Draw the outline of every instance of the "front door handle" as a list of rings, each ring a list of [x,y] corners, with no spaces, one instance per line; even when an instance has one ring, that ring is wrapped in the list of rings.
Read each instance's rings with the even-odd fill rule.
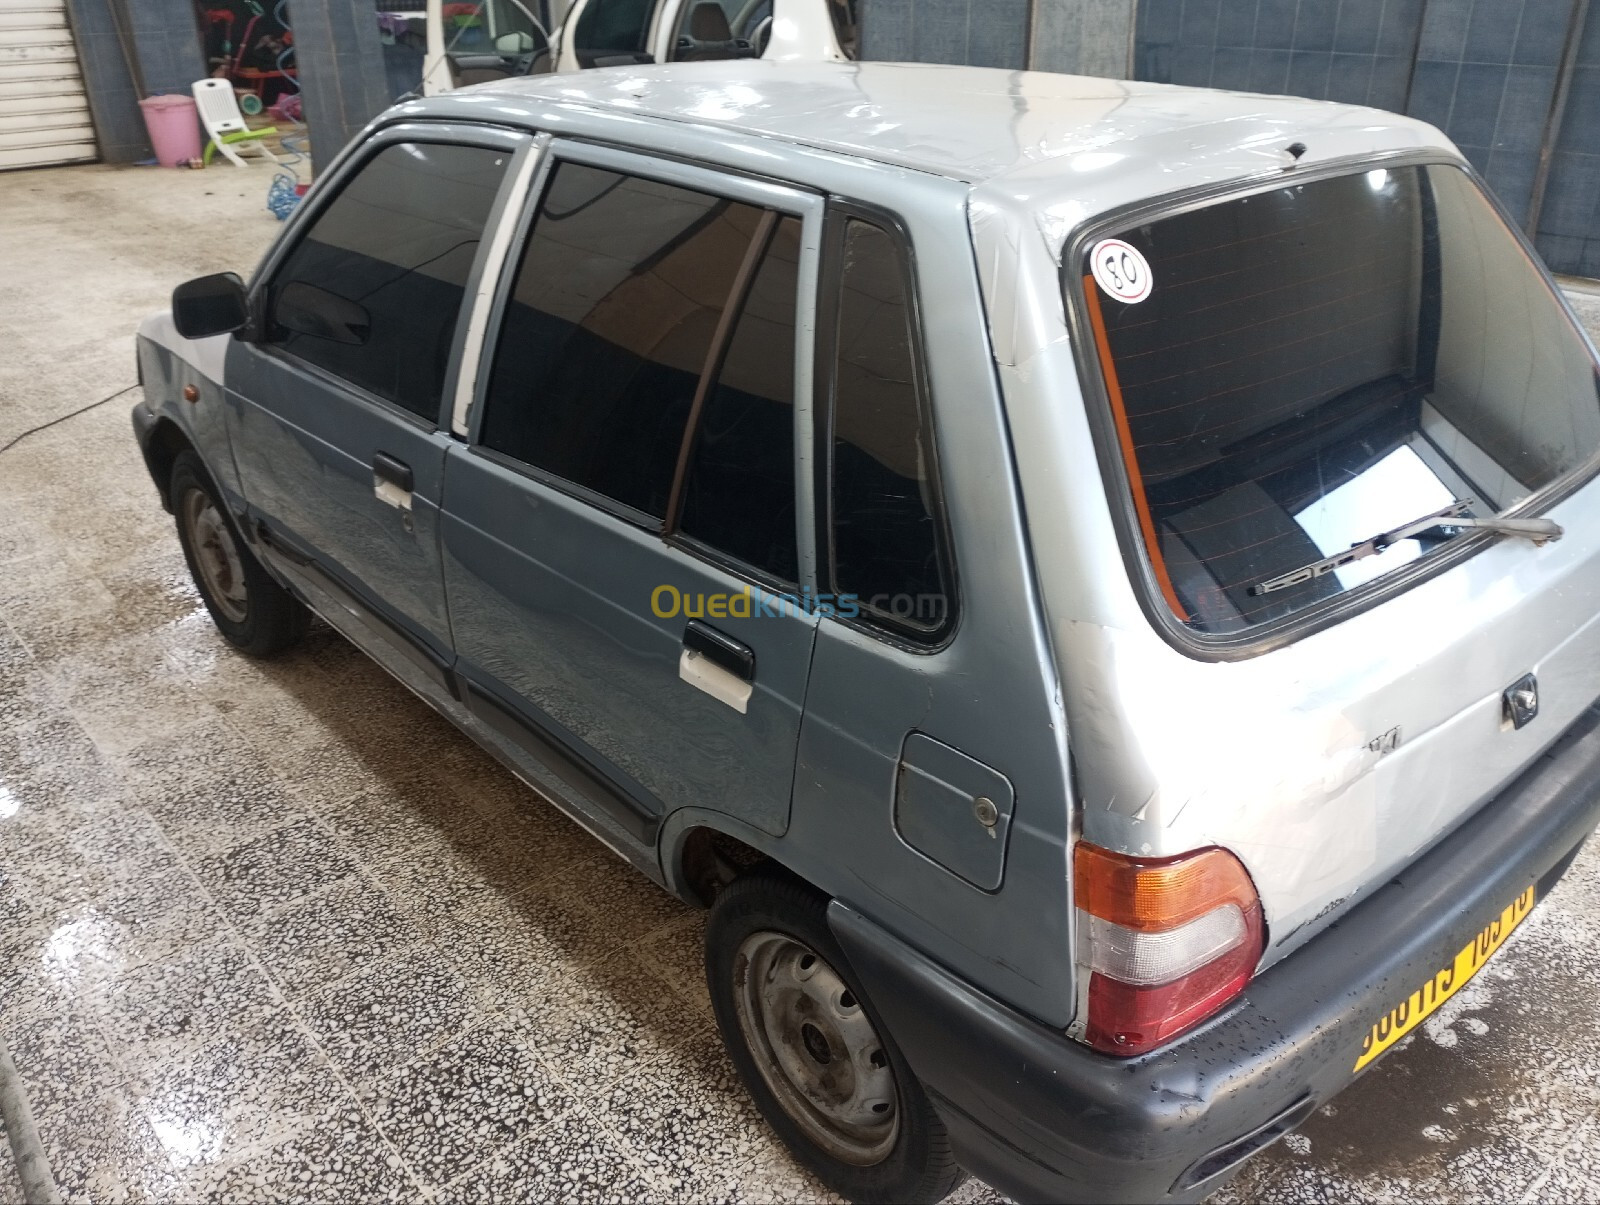
[[[373,459],[374,492],[379,501],[409,513],[412,507],[412,495],[414,480],[411,468],[399,460],[383,452],[377,452]]]
[[[742,714],[746,714],[755,676],[755,653],[750,647],[700,620],[690,620],[683,634],[679,665],[679,678]]]

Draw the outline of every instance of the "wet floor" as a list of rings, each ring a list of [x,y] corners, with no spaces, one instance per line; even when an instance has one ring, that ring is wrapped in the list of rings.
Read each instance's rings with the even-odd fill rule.
[[[282,661],[254,663],[228,651],[203,613],[128,431],[128,397],[30,436],[0,457],[0,1028],[25,1081],[56,1176],[71,1200],[819,1199],[826,1195],[788,1159],[745,1099],[718,1045],[698,967],[701,917],[628,870],[325,627]],[[1592,849],[1471,988],[1226,1192],[1237,1200],[1600,1200],[1600,908],[1600,852]],[[248,268],[277,225],[262,209],[267,173],[215,167],[203,173],[78,168],[1,175],[0,444],[133,381],[131,328],[177,281],[204,271]],[[0,1201],[16,1191],[0,1166]],[[973,1182],[962,1199],[993,1196]]]

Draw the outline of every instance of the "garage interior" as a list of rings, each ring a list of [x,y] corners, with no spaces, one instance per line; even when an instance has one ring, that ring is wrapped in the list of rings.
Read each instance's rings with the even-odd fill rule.
[[[152,167],[133,91],[182,91],[207,73],[201,21],[188,1],[0,0],[0,606],[0,1028],[64,1201],[833,1200],[786,1152],[748,1100],[719,1044],[703,980],[700,914],[664,893],[522,785],[326,625],[285,658],[261,664],[228,653],[211,625],[128,430],[135,325],[190,276],[251,269],[281,227],[265,204],[274,167]],[[1252,42],[1226,42],[1229,0],[1145,0],[1117,5],[1016,0],[866,0],[862,36],[865,56],[1139,72],[1142,78],[1284,92],[1328,62],[1300,94],[1336,96],[1342,56],[1368,58],[1362,99],[1436,119],[1467,150],[1536,240],[1594,338],[1599,336],[1600,20],[1582,0],[1290,2],[1289,46],[1260,45],[1284,4],[1250,0]],[[1381,1064],[1249,1167],[1213,1201],[1596,1200],[1600,1192],[1600,852],[1591,842],[1561,884],[1478,979]],[[310,146],[338,145],[398,93],[377,32],[336,65],[333,44],[358,0],[296,0]],[[1482,71],[1491,6],[1520,14],[1498,75]],[[1385,93],[1386,52],[1390,27],[1411,39],[1404,91]],[[1334,48],[1364,10],[1382,10],[1367,50]],[[1333,10],[1327,51],[1295,46],[1295,31]],[[25,1199],[9,1148],[0,1151],[0,1202]],[[1493,79],[1501,88],[1491,120],[1469,111]],[[951,1200],[1003,1200],[972,1179]]]

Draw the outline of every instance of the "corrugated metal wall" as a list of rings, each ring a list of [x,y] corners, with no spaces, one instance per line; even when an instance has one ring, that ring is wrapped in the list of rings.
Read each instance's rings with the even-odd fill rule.
[[[1577,57],[1567,53],[1587,7],[1582,0],[1139,0],[1135,48],[1136,79],[1322,98],[1405,112],[1439,126],[1465,153],[1519,221],[1533,233],[1553,270],[1593,276],[1600,268],[1600,70],[1600,15],[1589,14]],[[1558,105],[1563,78],[1569,81],[1566,105]],[[1541,187],[1542,159],[1550,161]]]
[[[1558,270],[1600,279],[1600,5],[1591,0],[1587,20],[1575,57],[1559,135],[1554,145],[1549,177],[1537,229],[1537,245],[1547,261]]]
[[[128,163],[144,159],[152,153],[138,102],[141,96],[162,93],[188,94],[193,81],[206,77],[207,69],[194,0],[67,0],[89,93],[101,157],[109,163]],[[143,91],[135,84],[133,66],[137,66]]]
[[[96,158],[96,144],[76,48],[68,23],[65,0],[0,0],[0,169],[86,161]]]
[[[1014,68],[1023,66],[1026,57],[1031,9],[1030,0],[864,0],[862,7],[862,57],[875,60],[914,61]]]

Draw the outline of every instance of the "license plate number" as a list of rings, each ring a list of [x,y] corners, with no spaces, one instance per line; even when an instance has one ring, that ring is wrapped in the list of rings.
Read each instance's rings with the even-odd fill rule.
[[[1535,900],[1535,887],[1529,886],[1493,921],[1481,931],[1456,955],[1451,964],[1440,970],[1372,1026],[1365,1038],[1353,1071],[1360,1071],[1413,1030],[1464,986],[1481,968],[1532,910]]]

